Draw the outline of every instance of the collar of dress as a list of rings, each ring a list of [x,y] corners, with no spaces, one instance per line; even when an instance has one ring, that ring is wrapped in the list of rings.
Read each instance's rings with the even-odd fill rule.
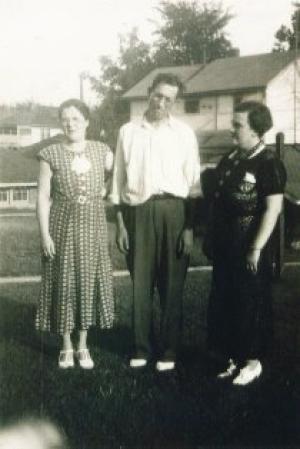
[[[265,149],[265,143],[263,142],[261,142],[255,151],[255,152],[250,155],[248,159],[250,159],[254,157],[258,154]],[[238,153],[238,150],[236,150],[231,153],[229,157],[231,159],[232,159],[236,157]]]

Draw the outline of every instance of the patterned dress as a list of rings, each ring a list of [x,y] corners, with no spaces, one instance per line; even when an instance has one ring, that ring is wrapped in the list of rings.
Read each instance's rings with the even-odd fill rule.
[[[240,160],[236,151],[222,159],[216,170],[216,184],[213,203],[212,238],[213,273],[210,300],[208,312],[208,338],[209,348],[223,354],[227,359],[231,357],[238,361],[261,358],[266,352],[272,331],[271,271],[271,237],[261,253],[257,275],[250,273],[246,267],[246,254],[252,244],[258,229],[265,205],[265,198],[270,195],[283,193],[286,180],[286,173],[282,163],[271,150],[264,149],[251,158]]]
[[[56,254],[53,260],[42,257],[42,280],[36,320],[36,329],[51,331],[59,334],[70,333],[75,327],[84,330],[96,324],[103,328],[109,328],[113,326],[114,312],[112,270],[108,247],[108,235],[106,217],[103,196],[105,189],[104,179],[106,159],[110,151],[107,146],[99,142],[87,141],[83,155],[83,163],[81,157],[75,154],[62,144],[56,144],[41,150],[38,157],[48,162],[53,173],[51,181],[51,193],[52,203],[50,211],[50,235],[54,242]]]

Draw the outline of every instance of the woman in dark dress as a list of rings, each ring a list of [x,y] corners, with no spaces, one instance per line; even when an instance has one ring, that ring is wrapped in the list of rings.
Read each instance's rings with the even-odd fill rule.
[[[286,173],[283,165],[274,152],[266,148],[262,140],[264,135],[272,127],[272,119],[269,109],[263,104],[256,102],[246,102],[241,104],[234,110],[233,127],[233,135],[238,148],[223,158],[216,169],[215,187],[213,197],[211,236],[211,245],[213,264],[213,272],[210,301],[208,313],[208,340],[209,348],[224,355],[228,364],[224,372],[218,374],[219,378],[233,376],[233,384],[246,385],[262,374],[261,358],[265,355],[268,340],[272,331],[271,276],[270,252],[271,248],[271,237],[282,208],[283,196],[286,179]]]

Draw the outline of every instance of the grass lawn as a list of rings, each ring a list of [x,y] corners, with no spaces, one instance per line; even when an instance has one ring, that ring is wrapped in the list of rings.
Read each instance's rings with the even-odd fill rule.
[[[0,266],[0,276],[11,276],[34,275],[40,274],[40,244],[37,220],[35,216],[0,216],[0,245],[1,249]],[[115,225],[112,219],[111,213],[108,214],[109,239],[110,249],[113,266],[115,270],[127,269],[124,257],[118,250],[115,243]],[[196,237],[193,253],[191,257],[191,265],[202,265],[207,263],[205,256],[202,254],[201,249],[200,239]]]
[[[183,349],[176,373],[157,375],[151,367],[144,372],[134,373],[128,368],[127,356],[131,346],[130,314],[131,308],[131,285],[128,277],[115,279],[118,320],[115,330],[107,332],[93,332],[90,343],[96,366],[91,372],[85,372],[77,368],[65,372],[57,370],[57,340],[46,335],[42,341],[32,328],[39,285],[33,284],[0,285],[0,364],[0,383],[1,387],[0,402],[1,423],[5,423],[21,416],[36,416],[47,417],[62,427],[67,435],[72,449],[134,448],[173,449],[212,447],[260,447],[271,448],[300,447],[300,383],[294,371],[267,370],[261,380],[246,388],[234,387],[228,382],[217,382],[213,375],[218,366],[217,361],[208,359],[201,350],[205,335],[204,323],[210,279],[210,272],[193,273],[188,275],[185,293],[184,308]]]

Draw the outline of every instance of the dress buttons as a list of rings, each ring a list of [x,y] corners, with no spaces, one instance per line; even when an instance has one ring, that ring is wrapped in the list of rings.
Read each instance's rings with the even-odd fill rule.
[[[219,191],[215,192],[214,196],[216,197],[214,198],[219,198],[220,197],[220,193],[218,192]]]
[[[230,176],[231,172],[231,170],[227,170],[225,173],[226,178],[227,177]]]
[[[224,180],[222,179],[220,179],[218,184],[221,186],[224,184]]]
[[[239,160],[235,160],[234,163],[235,166],[239,165],[240,161]]]

